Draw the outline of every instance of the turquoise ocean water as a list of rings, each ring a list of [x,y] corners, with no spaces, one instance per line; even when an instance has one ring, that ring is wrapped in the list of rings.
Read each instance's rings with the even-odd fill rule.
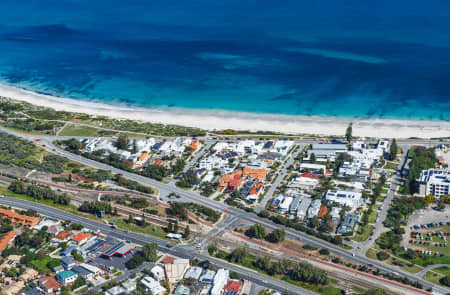
[[[32,0],[28,1],[2,0],[0,4],[0,81],[42,93],[79,99],[90,99],[106,103],[148,107],[214,109],[263,113],[357,117],[450,120],[450,1],[378,1],[372,4],[365,1],[267,1],[209,1],[203,0],[181,1],[115,0],[77,1]]]

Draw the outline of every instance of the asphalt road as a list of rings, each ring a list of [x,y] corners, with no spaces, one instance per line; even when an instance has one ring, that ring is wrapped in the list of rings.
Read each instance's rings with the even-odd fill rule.
[[[287,173],[288,169],[288,167],[294,164],[296,158],[306,145],[306,143],[299,143],[298,145],[298,149],[294,152],[288,155],[288,158],[282,166],[280,167],[279,172],[276,179],[272,185],[270,186],[269,190],[263,199],[260,203],[255,209],[256,212],[259,212],[265,209],[266,204],[272,197],[275,191],[283,180]]]
[[[381,271],[407,277],[411,280],[421,282],[425,288],[433,288],[434,291],[445,295],[449,290],[424,280],[415,274],[410,273],[375,260],[370,259],[365,256],[343,249],[340,247],[317,238],[274,223],[267,219],[261,218],[254,214],[227,205],[214,200],[202,197],[193,192],[183,190],[178,188],[171,184],[162,183],[155,180],[121,170],[108,165],[91,160],[68,152],[57,147],[51,142],[53,138],[49,137],[26,135],[7,129],[0,127],[1,131],[29,140],[40,138],[43,140],[35,143],[52,153],[58,154],[67,158],[98,169],[109,170],[116,174],[121,174],[125,177],[145,185],[153,186],[159,190],[160,195],[167,195],[172,192],[176,193],[184,199],[225,213],[229,215],[237,217],[250,223],[259,223],[266,227],[266,229],[271,230],[278,228],[284,228],[288,238],[293,239],[319,247],[329,249],[330,252],[340,257],[363,265],[375,267]],[[412,141],[405,144],[409,146],[414,145],[435,145],[439,142],[419,141]],[[302,141],[298,143],[309,143],[313,142]]]
[[[68,220],[74,223],[80,224],[86,228],[95,231],[100,230],[100,232],[116,239],[129,240],[134,243],[141,245],[154,242],[158,244],[158,250],[178,257],[190,259],[195,258],[201,261],[208,260],[214,265],[219,268],[224,268],[228,269],[232,272],[238,273],[242,279],[248,280],[255,284],[282,292],[286,290],[291,294],[318,295],[315,293],[256,272],[194,251],[187,247],[178,246],[164,240],[151,236],[111,228],[110,226],[48,206],[15,198],[4,197],[0,199],[0,204],[17,208],[34,210],[40,214],[60,220]]]

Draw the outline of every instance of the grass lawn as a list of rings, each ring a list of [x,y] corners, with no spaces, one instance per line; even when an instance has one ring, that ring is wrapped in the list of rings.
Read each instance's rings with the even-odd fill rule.
[[[450,275],[450,266],[448,267],[441,267],[433,269],[434,272],[438,272],[443,274],[446,275]]]
[[[69,124],[65,126],[63,130],[59,133],[59,136],[80,136],[93,137],[97,136],[99,129],[94,127],[73,124]]]
[[[1,125],[2,127],[6,129],[10,129],[10,130],[25,134],[40,135],[44,136],[48,136],[49,135],[41,132],[40,132],[32,130],[33,131],[25,131],[21,129],[17,128],[9,127],[5,127],[2,123]]]
[[[360,242],[366,241],[369,238],[373,225],[367,224],[369,225],[367,225],[363,227],[360,226],[354,236],[351,238],[353,241]]]
[[[403,264],[402,266],[396,265],[394,266],[396,266],[403,270],[407,271],[411,273],[416,273],[423,269],[421,266],[414,264],[409,263],[405,261],[401,258],[399,257],[395,257],[397,261],[401,261]],[[378,250],[371,248],[366,252],[366,256],[371,259],[373,259],[379,261],[376,255],[379,250]],[[391,265],[393,265],[392,260],[393,262],[393,258],[391,255],[391,258],[389,258],[381,262]]]
[[[388,162],[386,161],[385,165],[382,167],[385,169],[391,169],[395,170],[397,168],[397,164],[392,162]]]
[[[44,271],[49,270],[47,266],[47,265],[50,261],[55,260],[59,261],[59,259],[55,259],[48,256],[45,256],[45,257],[39,260],[33,260],[31,263],[32,266],[39,271]]]
[[[167,240],[166,235],[167,234],[162,228],[158,227],[156,227],[157,231],[155,232],[154,230],[155,226],[150,224],[146,225],[145,227],[141,227],[136,225],[131,225],[127,223],[122,219],[124,218],[114,218],[116,219],[111,219],[108,221],[114,221],[117,227],[121,229],[130,231],[138,233],[141,233],[157,237],[161,239]]]
[[[10,191],[9,191],[7,187],[0,187],[0,194],[2,194],[9,197],[22,199],[25,200],[45,205],[49,206],[75,214],[80,216],[87,217],[89,216],[80,213],[75,206],[71,205],[64,205],[52,203],[54,202],[50,200],[40,200],[38,201],[31,197],[24,195],[14,193]]]
[[[372,259],[377,260],[376,254],[377,252],[375,249],[371,248],[367,250],[366,255],[368,258]]]
[[[377,218],[378,213],[375,208],[374,208],[371,214],[369,215],[368,220],[369,223],[375,223]]]
[[[423,278],[428,281],[438,285],[442,285],[439,282],[439,281],[444,275],[438,273],[432,272],[434,271],[430,271],[426,273]]]
[[[324,295],[338,295],[342,294],[342,290],[333,286],[340,282],[334,279],[329,278],[329,285],[325,286],[318,286],[311,284],[299,281],[295,281],[286,276],[280,275],[275,275],[271,276],[278,279],[303,288]],[[256,260],[256,256],[250,254],[246,258],[240,265],[266,275],[268,275],[266,272],[254,266],[252,262]]]

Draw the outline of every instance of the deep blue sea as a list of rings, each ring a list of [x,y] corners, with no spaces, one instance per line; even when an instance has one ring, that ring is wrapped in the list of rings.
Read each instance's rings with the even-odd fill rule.
[[[285,0],[281,1],[215,0],[94,0],[0,0],[0,81],[39,92],[58,96],[145,107],[176,107],[270,113],[356,117],[450,120],[450,1],[421,0],[373,1],[349,0],[333,1]]]

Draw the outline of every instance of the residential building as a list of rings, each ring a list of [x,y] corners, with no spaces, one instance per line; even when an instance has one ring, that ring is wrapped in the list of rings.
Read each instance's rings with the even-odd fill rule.
[[[76,244],[80,245],[84,243],[89,239],[91,235],[88,233],[84,233],[80,232],[72,238],[72,241]]]
[[[311,172],[319,174],[324,174],[326,171],[326,165],[319,164],[305,163],[301,163],[299,168],[300,168],[301,171],[309,170]]]
[[[216,272],[212,270],[207,269],[200,278],[199,281],[204,284],[212,284],[214,280],[214,278],[216,274]]]
[[[328,204],[334,203],[338,203],[342,206],[346,206],[350,207],[350,211],[353,212],[359,207],[363,206],[365,202],[364,201],[360,192],[349,191],[339,190],[328,190],[326,194],[325,195],[325,200],[326,200]]]
[[[71,272],[72,271],[77,274],[77,276],[83,277],[84,279],[88,280],[93,278],[93,275],[88,270],[84,268],[79,265],[75,265],[71,268]]]
[[[342,208],[338,207],[332,207],[332,209],[330,213],[331,217],[333,222],[338,222],[340,219],[340,213],[342,210]]]
[[[302,199],[302,196],[295,196],[290,206],[289,212],[291,215],[295,215],[297,211],[299,205]]]
[[[61,258],[61,264],[66,270],[70,270],[75,264],[74,258],[71,256],[65,256]]]
[[[319,184],[319,179],[314,177],[307,177],[299,176],[301,177],[296,177],[292,179],[290,183],[286,186],[290,189],[293,189],[307,191],[313,191],[315,187]]]
[[[5,249],[6,249],[10,242],[14,239],[17,234],[15,231],[11,230],[5,234],[0,238],[0,252],[1,252]]]
[[[39,222],[39,218],[30,216],[24,215],[19,214],[12,210],[8,210],[3,208],[0,208],[0,216],[1,216],[10,220],[12,224],[19,224],[25,226],[32,227],[36,226]]]
[[[256,169],[248,167],[244,167],[243,170],[243,176],[248,177],[255,179],[256,179],[261,182],[263,182],[265,179],[268,173],[268,170],[266,169]]]
[[[236,170],[235,172],[229,173],[223,175],[219,182],[219,185],[217,190],[221,192],[231,192],[235,190],[240,190],[244,182],[242,178],[242,170]]]
[[[272,148],[271,151],[279,153],[285,156],[294,145],[294,141],[280,140],[276,142],[275,143]]]
[[[230,279],[227,283],[224,289],[226,293],[232,295],[239,294],[240,291],[242,286],[242,282],[240,280],[236,280]]]
[[[354,214],[350,213],[347,213],[344,217],[341,223],[338,228],[337,232],[338,234],[342,234],[351,233],[352,232],[357,220],[358,220],[358,216]]]
[[[165,280],[165,275],[164,268],[159,265],[155,265],[151,270],[151,274],[156,280],[161,281]]]
[[[290,206],[293,200],[293,198],[291,197],[287,197],[285,196],[282,200],[278,206],[278,208],[281,214],[285,214],[288,213]]]
[[[66,284],[73,283],[76,279],[78,275],[74,272],[69,270],[65,270],[56,274],[56,277],[59,283],[64,285]]]
[[[370,177],[370,164],[358,161],[356,161],[350,162],[346,161],[341,164],[341,165],[338,171],[338,176],[344,178],[356,179],[362,181],[367,181]]]
[[[320,210],[321,204],[321,200],[317,199],[313,201],[312,201],[308,210],[308,218],[312,218],[318,215],[318,214]]]
[[[166,291],[166,289],[160,285],[159,281],[155,280],[155,279],[149,276],[147,276],[143,278],[140,283],[144,288],[146,292],[150,292],[153,295],[161,295],[165,293]]]
[[[190,265],[189,260],[187,259],[177,259],[172,262],[173,263],[166,264],[164,265],[166,277],[169,282],[169,283],[173,284],[179,281],[183,278],[185,273],[189,267]]]
[[[125,295],[127,294],[125,289],[123,287],[119,286],[115,286],[115,287],[109,289],[104,293],[107,295]]]
[[[48,276],[44,276],[44,277],[39,278],[38,283],[40,288],[41,288],[47,293],[52,293],[58,291],[60,288],[60,286],[58,282],[52,277]]]
[[[126,294],[133,294],[133,293],[136,289],[136,283],[135,279],[129,279],[123,282],[122,282],[121,286],[124,290],[125,289]]]
[[[91,278],[95,278],[99,276],[104,274],[104,271],[101,269],[93,265],[85,263],[81,263],[80,266],[81,267],[88,271],[89,273],[88,277]]]
[[[197,266],[191,266],[186,272],[184,276],[184,279],[193,279],[198,280],[202,273],[202,268]]]
[[[207,170],[218,169],[225,165],[228,162],[220,157],[214,156],[209,156],[211,157],[203,158],[199,161],[199,169],[205,169]]]
[[[328,210],[327,206],[323,205],[325,206],[322,206],[317,216],[318,216],[319,219],[323,219],[328,212]]]
[[[183,285],[179,285],[175,290],[174,295],[190,295],[190,289],[187,287]]]
[[[52,240],[52,242],[59,243],[63,242],[68,240],[72,234],[70,231],[62,231],[55,235],[55,236]]]
[[[66,256],[71,255],[72,251],[76,249],[76,247],[75,246],[71,246],[61,251],[60,254],[62,256]]]
[[[309,208],[312,201],[310,197],[303,197],[298,207],[296,212],[296,216],[300,219],[298,220],[303,220],[306,216]]]
[[[216,274],[214,278],[213,285],[210,292],[211,295],[221,295],[223,292],[225,286],[229,278],[229,270],[221,269],[219,269]]]
[[[450,195],[450,170],[446,169],[429,169],[422,171],[419,180],[419,195],[424,196],[431,195],[439,198],[440,196],[445,195]]]

